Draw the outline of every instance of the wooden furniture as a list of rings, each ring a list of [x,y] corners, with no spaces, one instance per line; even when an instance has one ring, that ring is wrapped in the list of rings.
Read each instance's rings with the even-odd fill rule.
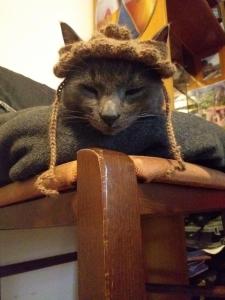
[[[33,180],[19,184],[15,183],[0,189],[0,204],[11,204],[2,208],[0,214],[1,229],[32,228],[77,224],[78,230],[78,239],[79,299],[84,300],[94,299],[133,300],[141,299],[166,300],[182,300],[191,299],[191,295],[202,293],[220,298],[225,297],[225,287],[219,287],[212,289],[188,288],[188,283],[184,229],[184,215],[190,213],[225,210],[225,174],[220,172],[189,164],[186,171],[173,174],[170,178],[165,177],[165,172],[174,161],[159,158],[127,156],[121,153],[97,149],[86,149],[78,152],[78,167],[77,189],[63,194],[56,198],[39,198],[35,200],[24,201],[32,197],[37,197],[38,193],[33,186]],[[66,164],[67,169],[63,183],[58,185],[65,190],[66,183],[70,188],[75,178],[76,163]],[[64,165],[57,167],[57,175],[62,181]],[[9,198],[8,194],[9,190],[13,191]],[[12,205],[13,201],[23,201]],[[26,184],[27,197],[24,190]],[[18,198],[14,197],[17,190]],[[146,286],[145,282],[152,283]]]
[[[225,65],[224,61],[225,55],[225,33],[220,23],[218,18],[214,15],[212,7],[218,6],[221,13],[222,21],[224,18],[224,2],[209,0],[201,0],[197,1],[187,0],[166,0],[168,21],[171,25],[170,38],[171,60],[183,66],[186,71],[197,80],[187,82],[189,90],[205,85],[214,83],[225,79]],[[218,54],[218,58],[219,70],[210,76],[206,76],[207,57]],[[210,63],[207,70],[210,71]],[[211,71],[213,72],[213,65]]]
[[[225,44],[225,34],[219,23],[213,14],[211,9],[207,0],[200,0],[196,1],[188,0],[167,0],[166,4],[167,6],[167,10],[168,20],[171,25],[171,32],[182,44],[188,51],[194,55],[202,58],[213,54],[220,50]]]

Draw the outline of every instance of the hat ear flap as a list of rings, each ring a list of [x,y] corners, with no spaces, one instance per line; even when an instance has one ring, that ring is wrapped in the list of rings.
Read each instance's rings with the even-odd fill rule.
[[[60,22],[60,25],[62,33],[63,38],[65,45],[74,43],[75,42],[81,41],[81,39],[69,25],[63,22]]]
[[[168,24],[161,29],[161,30],[156,33],[152,39],[153,40],[155,41],[167,43],[169,35],[170,27],[170,25]]]

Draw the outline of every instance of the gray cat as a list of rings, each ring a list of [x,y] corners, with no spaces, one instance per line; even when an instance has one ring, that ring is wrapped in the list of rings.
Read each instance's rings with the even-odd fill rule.
[[[171,157],[166,130],[166,118],[163,108],[164,97],[163,90],[163,85],[160,77],[156,71],[139,62],[132,62],[125,59],[91,58],[84,59],[71,70],[62,92],[57,127],[57,165],[72,160],[76,159],[76,152],[81,148],[98,147],[120,151],[129,154],[146,155],[166,157]],[[11,181],[24,180],[48,168],[50,154],[48,136],[48,128],[51,106],[29,108],[16,112],[5,113],[0,115],[0,185],[5,184]],[[182,153],[185,160],[225,171],[225,130],[200,118],[191,115],[173,112],[173,123],[178,144],[182,146]],[[65,43],[71,43],[71,39],[76,35],[71,28],[63,23],[62,28]],[[164,43],[167,37],[167,33],[157,37]]]

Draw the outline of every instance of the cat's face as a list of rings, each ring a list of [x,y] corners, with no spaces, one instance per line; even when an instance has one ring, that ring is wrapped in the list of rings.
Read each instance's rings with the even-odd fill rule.
[[[140,64],[136,64],[132,62],[108,59],[89,59],[77,66],[69,78],[68,78],[62,93],[62,101],[65,112],[64,117],[71,120],[81,119],[103,133],[103,134],[114,135],[128,127],[136,121],[146,116],[153,115],[157,115],[162,113],[163,100],[162,85],[161,81],[154,72],[148,69],[144,66]]]

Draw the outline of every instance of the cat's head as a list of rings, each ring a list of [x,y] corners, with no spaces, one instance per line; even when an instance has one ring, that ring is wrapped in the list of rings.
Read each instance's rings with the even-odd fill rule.
[[[56,65],[55,72],[60,78],[63,75],[66,79],[61,97],[64,110],[68,113],[63,116],[69,120],[81,119],[100,131],[104,134],[115,134],[123,130],[136,121],[144,117],[151,115],[157,115],[163,113],[163,104],[164,98],[161,78],[165,77],[173,71],[173,65],[169,63],[165,55],[165,47],[168,34],[168,27],[166,27],[151,41],[150,46],[152,51],[147,58],[141,54],[141,50],[146,49],[145,43],[143,49],[138,49],[138,53],[130,53],[128,47],[130,42],[132,47],[139,47],[140,42],[130,40],[129,32],[125,27],[113,26],[107,28],[112,30],[110,32],[104,31],[107,41],[104,40],[101,33],[88,42],[81,41],[74,31],[66,23],[61,23],[61,27],[65,45],[61,52],[60,63]],[[158,48],[154,46],[160,45],[163,50],[159,53]],[[111,48],[107,48],[109,43],[112,43]],[[113,49],[115,42],[117,50]],[[155,56],[158,56],[159,61],[157,61]]]

